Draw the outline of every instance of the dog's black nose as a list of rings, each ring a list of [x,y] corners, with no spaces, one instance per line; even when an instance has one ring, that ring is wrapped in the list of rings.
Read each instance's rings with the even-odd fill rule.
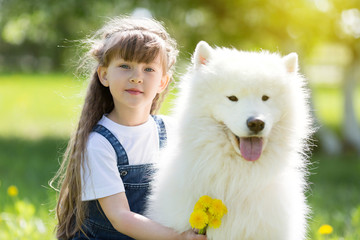
[[[250,130],[255,134],[263,130],[265,126],[265,123],[261,117],[249,117],[247,120],[247,125]]]

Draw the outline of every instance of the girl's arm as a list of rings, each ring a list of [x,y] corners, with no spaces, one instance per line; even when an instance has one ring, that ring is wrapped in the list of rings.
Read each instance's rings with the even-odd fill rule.
[[[126,196],[124,192],[120,193],[103,198],[98,199],[103,211],[113,226],[116,230],[135,239],[142,240],[169,240],[173,239],[175,240],[179,239],[190,240],[206,240],[206,236],[202,235],[198,235],[191,230],[184,232],[180,234],[172,229],[159,224],[139,214],[130,211],[130,210]]]

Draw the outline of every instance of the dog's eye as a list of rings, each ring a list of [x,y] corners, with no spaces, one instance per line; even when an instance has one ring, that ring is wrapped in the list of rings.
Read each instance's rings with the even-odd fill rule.
[[[238,101],[238,98],[235,96],[234,95],[226,97],[231,101],[236,102]]]
[[[267,101],[269,98],[269,96],[265,95],[262,96],[262,101]]]

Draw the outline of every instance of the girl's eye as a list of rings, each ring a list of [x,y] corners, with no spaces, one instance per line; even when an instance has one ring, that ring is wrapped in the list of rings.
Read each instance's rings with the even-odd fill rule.
[[[262,101],[267,101],[269,98],[269,96],[265,95],[262,96]]]
[[[156,71],[152,68],[145,68],[145,71],[148,72],[153,72]]]
[[[235,96],[234,95],[226,97],[231,101],[236,102],[238,101],[238,98]]]
[[[118,67],[125,69],[130,69],[130,66],[126,64],[122,64]]]

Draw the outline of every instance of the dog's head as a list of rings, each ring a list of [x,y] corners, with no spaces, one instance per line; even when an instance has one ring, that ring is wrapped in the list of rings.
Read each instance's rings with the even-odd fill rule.
[[[270,140],[282,137],[282,141],[287,141],[286,134],[291,135],[295,132],[304,131],[305,126],[303,119],[307,120],[306,98],[303,89],[303,80],[298,73],[298,58],[296,52],[283,57],[277,54],[266,52],[243,52],[235,49],[221,48],[212,48],[205,42],[201,41],[197,46],[193,56],[193,67],[187,76],[191,90],[191,100],[199,114],[213,118],[219,123],[224,125],[224,129],[236,151],[244,160],[255,161],[259,159]],[[281,136],[276,136],[278,132],[282,132]]]

